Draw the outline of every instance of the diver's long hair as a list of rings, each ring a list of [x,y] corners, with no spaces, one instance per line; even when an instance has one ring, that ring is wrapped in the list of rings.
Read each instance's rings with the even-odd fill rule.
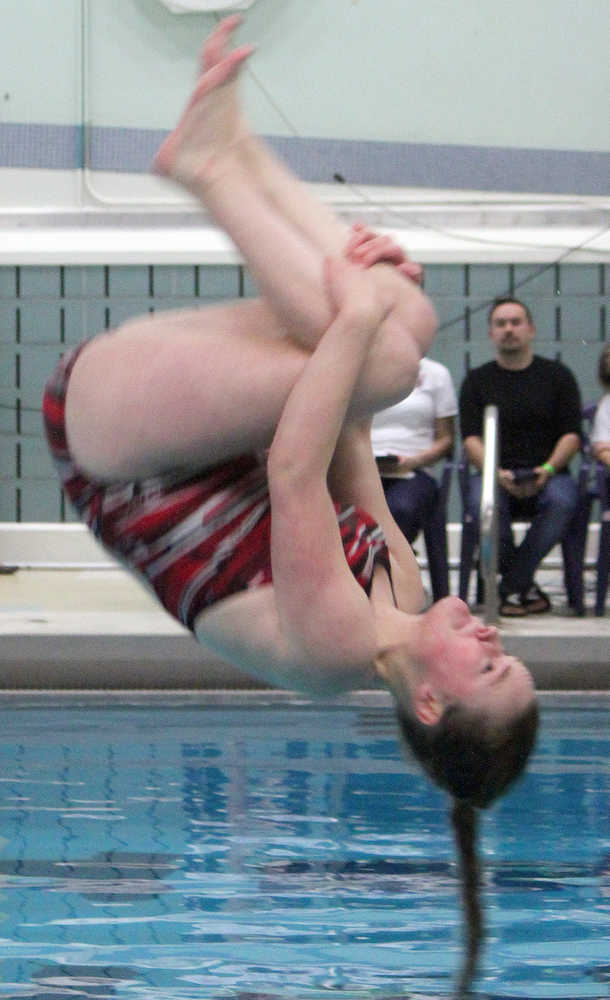
[[[538,709],[535,699],[528,708],[501,726],[495,725],[480,711],[474,711],[461,704],[452,704],[447,707],[437,723],[425,726],[414,714],[403,708],[398,710],[398,718],[403,738],[428,775],[453,797],[451,817],[457,844],[465,920],[465,954],[458,987],[458,996],[465,996],[476,971],[484,930],[484,922],[480,897],[481,871],[477,851],[478,809],[486,807],[505,790],[522,771],[535,743],[538,721]]]

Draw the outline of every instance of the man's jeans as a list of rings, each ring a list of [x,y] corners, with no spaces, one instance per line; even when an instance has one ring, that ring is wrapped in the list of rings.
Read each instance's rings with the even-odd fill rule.
[[[537,567],[552,548],[563,539],[578,504],[578,487],[568,472],[561,472],[549,478],[543,488],[536,496],[523,500],[516,500],[500,487],[498,493],[499,535],[499,568],[502,578],[499,591],[503,595],[526,592],[532,584]],[[481,475],[472,473],[469,482],[468,511],[478,532],[481,491]],[[530,520],[530,525],[522,542],[517,548],[514,543],[511,521]]]

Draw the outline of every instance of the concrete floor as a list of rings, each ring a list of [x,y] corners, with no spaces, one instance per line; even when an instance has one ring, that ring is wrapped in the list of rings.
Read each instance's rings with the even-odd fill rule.
[[[23,568],[12,574],[0,575],[0,687],[12,689],[53,688],[121,688],[172,689],[256,687],[248,678],[206,653],[181,626],[163,611],[149,593],[125,571],[107,564],[98,568],[43,569]],[[610,690],[610,616],[575,618],[561,612],[563,599],[558,573],[541,573],[540,582],[551,594],[556,610],[549,614],[511,620],[502,619],[500,625],[506,648],[530,665],[540,688],[551,690]]]

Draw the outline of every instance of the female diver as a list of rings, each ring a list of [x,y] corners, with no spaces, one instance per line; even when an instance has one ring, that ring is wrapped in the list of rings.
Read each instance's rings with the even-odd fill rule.
[[[484,626],[457,598],[445,598],[422,614],[423,592],[415,557],[387,509],[370,442],[370,415],[407,395],[435,332],[435,312],[416,282],[420,268],[407,261],[392,241],[361,229],[350,235],[248,129],[237,102],[237,77],[252,48],[227,49],[239,17],[223,20],[204,45],[202,75],[178,125],[157,153],[156,169],[197,196],[240,249],[260,289],[262,298],[138,318],[80,345],[63,358],[46,386],[44,409],[49,444],[66,494],[99,540],[153,589],[163,605],[190,629],[203,646],[263,682],[321,696],[383,683],[395,697],[401,733],[430,776],[451,794],[468,930],[461,989],[466,989],[474,973],[482,932],[475,836],[477,807],[486,807],[521,772],[535,740],[537,709],[532,680],[524,665],[503,651],[495,628]]]

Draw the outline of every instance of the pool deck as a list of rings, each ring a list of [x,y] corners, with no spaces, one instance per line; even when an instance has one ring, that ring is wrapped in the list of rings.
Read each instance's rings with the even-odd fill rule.
[[[193,690],[251,688],[258,686],[231,667],[205,653],[188,632],[163,611],[145,589],[123,570],[110,564],[90,567],[50,568],[20,568],[14,573],[0,574],[0,689],[138,689]],[[545,690],[610,690],[610,616],[575,618],[558,612],[513,621],[502,619],[500,625],[506,648],[530,665],[539,688]],[[560,609],[562,598],[553,596],[554,603]]]
[[[81,524],[4,524],[0,522],[0,569],[15,567],[15,572],[0,573],[0,690],[201,690],[259,689],[263,686],[205,651],[182,626],[162,609],[148,591],[106,554]],[[551,559],[536,577],[553,599],[553,613],[499,622],[506,648],[529,664],[539,689],[553,691],[610,691],[610,593],[604,618],[595,618],[590,610],[585,618],[572,617],[565,611],[561,569]],[[593,605],[593,573],[585,573],[587,605]],[[452,562],[456,562],[455,538],[450,534]],[[452,593],[457,590],[456,570],[452,571]]]

